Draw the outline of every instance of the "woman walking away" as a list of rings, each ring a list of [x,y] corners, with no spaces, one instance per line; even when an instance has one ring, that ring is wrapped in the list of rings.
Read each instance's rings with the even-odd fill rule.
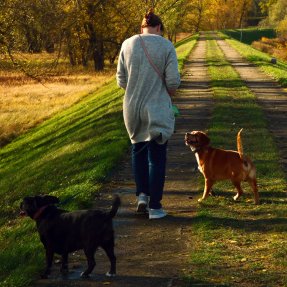
[[[172,108],[171,96],[174,95],[180,83],[177,58],[173,44],[168,40],[162,37],[164,27],[161,19],[150,10],[145,16],[142,22],[141,29],[141,35],[135,35],[123,42],[119,58],[117,70],[117,84],[125,90],[123,106],[123,113],[125,125],[132,144],[132,166],[136,184],[137,206],[137,212],[149,212],[149,219],[155,219],[165,217],[166,213],[162,208],[161,202],[162,198],[165,178],[167,143],[174,131],[174,116]]]

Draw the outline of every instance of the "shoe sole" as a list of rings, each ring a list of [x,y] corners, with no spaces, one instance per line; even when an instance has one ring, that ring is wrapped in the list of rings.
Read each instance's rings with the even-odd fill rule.
[[[149,219],[158,219],[163,218],[167,216],[167,214],[162,215],[164,214],[160,215],[149,215]]]
[[[135,210],[139,213],[147,213],[148,212],[147,208],[147,204],[145,203],[139,203],[137,207],[137,210]]]

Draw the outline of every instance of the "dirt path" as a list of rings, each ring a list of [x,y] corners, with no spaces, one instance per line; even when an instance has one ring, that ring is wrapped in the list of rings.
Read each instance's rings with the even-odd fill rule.
[[[132,287],[145,287],[149,286],[166,287],[177,287],[184,286],[179,277],[189,268],[187,263],[192,242],[190,237],[193,219],[197,208],[197,198],[202,192],[197,179],[200,174],[196,171],[197,167],[194,156],[184,144],[183,138],[186,131],[193,130],[204,130],[208,123],[213,107],[212,93],[209,88],[209,83],[205,61],[206,41],[202,35],[185,66],[181,87],[174,102],[178,105],[182,115],[176,119],[176,132],[169,143],[167,174],[163,204],[169,215],[163,219],[150,221],[146,216],[135,214],[136,203],[134,183],[131,174],[131,167],[129,154],[124,160],[107,188],[109,192],[103,192],[99,199],[95,201],[95,206],[104,204],[109,207],[111,198],[107,196],[113,193],[119,193],[122,199],[122,206],[114,221],[116,236],[116,249],[118,276],[111,279],[104,276],[109,264],[106,256],[100,249],[96,256],[97,265],[90,279],[86,280],[78,279],[86,264],[85,259],[81,252],[73,254],[70,259],[70,272],[67,278],[62,278],[59,272],[59,265],[54,268],[52,277],[48,280],[40,280],[33,286],[40,287],[77,286],[82,287],[95,286]],[[254,68],[240,57],[226,42],[218,40],[218,43],[228,58],[253,91],[257,93],[258,98],[270,120],[270,126],[276,138],[282,137],[278,145],[286,143],[286,131],[283,124],[286,120],[283,110],[286,106],[285,94],[278,94],[274,99],[273,83],[271,88],[271,81],[265,79],[262,75],[251,78],[250,74],[255,75],[255,71],[244,70]],[[196,282],[191,286],[215,286],[210,282]],[[273,111],[273,106],[278,103],[275,114]],[[283,162],[286,169],[286,152]],[[272,113],[276,118],[276,123],[272,117]],[[282,114],[279,108],[282,107]]]
[[[163,219],[150,221],[147,216],[135,214],[136,203],[135,188],[131,174],[131,167],[129,155],[122,164],[118,173],[114,176],[109,188],[112,193],[119,193],[122,200],[122,206],[115,220],[117,267],[118,276],[110,280],[103,275],[108,269],[108,259],[100,249],[96,256],[96,260],[98,264],[89,280],[80,280],[79,276],[86,263],[80,252],[70,256],[70,275],[63,279],[59,273],[59,266],[54,267],[52,277],[48,280],[39,280],[35,286],[91,286],[97,282],[97,286],[106,285],[117,287],[132,287],[150,286],[165,287],[180,286],[179,278],[186,267],[189,254],[189,241],[188,236],[190,232],[192,220],[195,214],[197,190],[196,181],[197,174],[196,170],[197,166],[192,153],[184,144],[184,135],[187,130],[200,129],[205,129],[213,104],[207,78],[207,69],[205,65],[205,42],[203,36],[197,44],[186,64],[180,90],[174,102],[178,105],[181,114],[176,121],[176,132],[169,143],[167,173],[163,205],[168,213],[167,217]],[[103,195],[100,201],[106,200],[108,205],[111,201]]]

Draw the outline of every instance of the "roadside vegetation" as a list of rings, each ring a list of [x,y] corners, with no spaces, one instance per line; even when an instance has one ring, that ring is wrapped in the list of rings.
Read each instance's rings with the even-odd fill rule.
[[[223,33],[233,38],[246,44],[251,45],[253,41],[257,41],[264,37],[272,39],[272,38],[276,38],[276,31],[273,29],[263,28],[259,28],[255,27],[257,28],[236,29],[230,29],[222,30]]]
[[[175,44],[176,51],[178,60],[178,66],[180,73],[182,72],[184,65],[185,60],[188,56],[192,50],[198,39],[198,34],[192,36],[190,36],[184,39],[183,39]]]
[[[266,53],[257,50],[253,48],[249,45],[247,45],[235,40],[227,38],[224,34],[220,34],[223,38],[245,58],[249,61],[253,63],[257,66],[263,71],[278,81],[283,87],[287,87],[287,62],[278,60],[276,64],[271,63],[272,56]]]
[[[247,184],[243,184],[245,195],[237,202],[233,202],[234,188],[229,182],[216,183],[214,190],[216,196],[212,197],[200,204],[193,222],[190,257],[190,270],[186,278],[186,286],[192,286],[196,283],[205,284],[209,286],[263,286],[287,286],[287,278],[286,274],[287,262],[286,194],[286,178],[278,163],[278,153],[271,135],[268,131],[264,115],[257,103],[255,98],[224,56],[214,40],[208,40],[207,60],[209,73],[214,94],[215,106],[208,130],[213,146],[226,149],[236,149],[236,135],[240,128],[243,128],[242,138],[245,153],[253,159],[257,169],[257,176],[261,205],[253,205],[253,195],[250,188]],[[200,190],[204,187],[203,177],[200,177]]]
[[[20,200],[25,196],[41,194],[51,194],[59,197],[62,201],[76,194],[76,198],[65,205],[66,209],[90,208],[98,193],[107,181],[113,169],[128,149],[129,143],[122,119],[122,103],[123,91],[117,87],[113,79],[94,92],[82,97],[81,101],[58,113],[51,118],[20,136],[0,150],[0,193],[2,200],[0,215],[0,287],[9,286],[17,287],[30,285],[33,280],[37,278],[40,271],[44,266],[44,250],[35,229],[35,223],[29,218],[18,218]],[[196,42],[197,35],[177,44],[177,55],[182,62]]]

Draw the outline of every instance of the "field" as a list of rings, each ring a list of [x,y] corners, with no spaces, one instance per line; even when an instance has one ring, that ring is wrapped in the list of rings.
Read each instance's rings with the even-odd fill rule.
[[[48,54],[36,55],[20,55],[28,61],[27,70],[32,75],[36,74],[36,77],[27,75],[21,71],[15,71],[7,59],[1,61],[0,67],[6,67],[0,71],[0,92],[2,96],[0,99],[0,106],[1,110],[0,119],[0,146],[3,146],[11,141],[21,134],[51,117],[60,111],[66,109],[81,100],[89,94],[95,91],[106,82],[110,81],[114,74],[114,68],[101,73],[96,73],[91,69],[75,68],[71,68],[67,62],[63,60],[55,67],[52,65],[54,61],[53,56]]]

